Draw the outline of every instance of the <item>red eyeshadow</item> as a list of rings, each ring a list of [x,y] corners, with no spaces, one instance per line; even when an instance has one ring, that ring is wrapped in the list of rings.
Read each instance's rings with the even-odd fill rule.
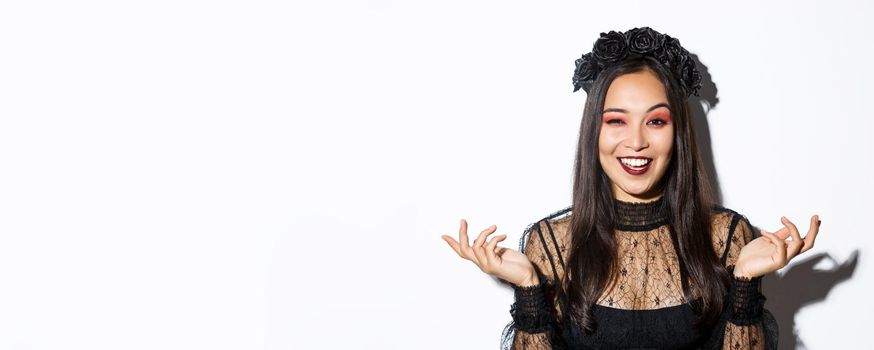
[[[651,117],[654,118],[663,118],[667,120],[668,121],[672,121],[671,115],[669,112],[665,111],[659,111],[661,112],[657,112]]]

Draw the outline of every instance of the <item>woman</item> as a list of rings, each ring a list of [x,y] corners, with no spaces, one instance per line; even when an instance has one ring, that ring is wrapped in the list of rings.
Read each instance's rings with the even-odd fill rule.
[[[466,221],[462,220],[457,241],[445,234],[443,238],[459,256],[475,263],[481,270],[512,284],[515,292],[511,322],[504,331],[502,346],[517,349],[640,348],[776,349],[776,323],[764,306],[760,285],[762,276],[784,267],[792,258],[812,248],[821,223],[815,214],[803,239],[795,225],[783,216],[784,227],[774,233],[763,231],[759,237],[744,216],[714,203],[696,143],[686,99],[700,88],[700,76],[688,53],[676,39],[645,27],[623,32],[602,33],[591,52],[578,59],[573,81],[576,89],[583,88],[588,95],[583,115],[575,165],[573,205],[537,221],[526,229],[519,251],[497,246],[507,235],[492,236],[497,226],[487,228],[469,245]]]

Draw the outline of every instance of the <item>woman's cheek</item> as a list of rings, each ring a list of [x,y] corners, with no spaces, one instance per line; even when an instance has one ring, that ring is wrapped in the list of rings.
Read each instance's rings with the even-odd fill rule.
[[[621,139],[621,133],[617,130],[605,130],[603,135],[602,136],[601,141],[602,145],[603,145],[610,146],[608,145],[614,144],[620,141]]]
[[[659,135],[660,144],[664,146],[662,148],[666,149],[669,153],[673,146],[674,132],[672,128],[666,127]]]

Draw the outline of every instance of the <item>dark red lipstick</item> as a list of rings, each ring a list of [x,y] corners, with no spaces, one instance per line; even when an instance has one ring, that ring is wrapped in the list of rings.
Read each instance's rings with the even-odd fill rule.
[[[652,159],[644,157],[621,157],[616,159],[625,171],[632,175],[641,175],[647,172],[650,167],[652,163]],[[649,160],[645,166],[639,167],[632,167],[627,165],[621,161],[621,158],[634,159],[644,159]]]

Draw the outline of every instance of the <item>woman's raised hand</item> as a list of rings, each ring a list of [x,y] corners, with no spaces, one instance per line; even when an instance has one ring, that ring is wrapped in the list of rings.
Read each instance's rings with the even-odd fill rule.
[[[802,239],[796,226],[786,217],[780,217],[784,227],[773,233],[761,230],[762,236],[746,244],[741,250],[735,266],[735,275],[742,277],[759,277],[775,271],[785,266],[796,256],[807,251],[813,247],[821,223],[817,214],[811,217],[809,232]],[[790,236],[792,240],[786,241]]]
[[[497,246],[497,243],[508,237],[504,234],[494,236],[487,241],[488,236],[496,231],[496,226],[492,225],[481,232],[470,246],[467,232],[467,220],[461,219],[458,242],[448,235],[441,236],[460,257],[473,262],[485,273],[499,278],[518,286],[531,286],[539,283],[538,275],[533,265],[527,257],[518,251],[507,248]]]

